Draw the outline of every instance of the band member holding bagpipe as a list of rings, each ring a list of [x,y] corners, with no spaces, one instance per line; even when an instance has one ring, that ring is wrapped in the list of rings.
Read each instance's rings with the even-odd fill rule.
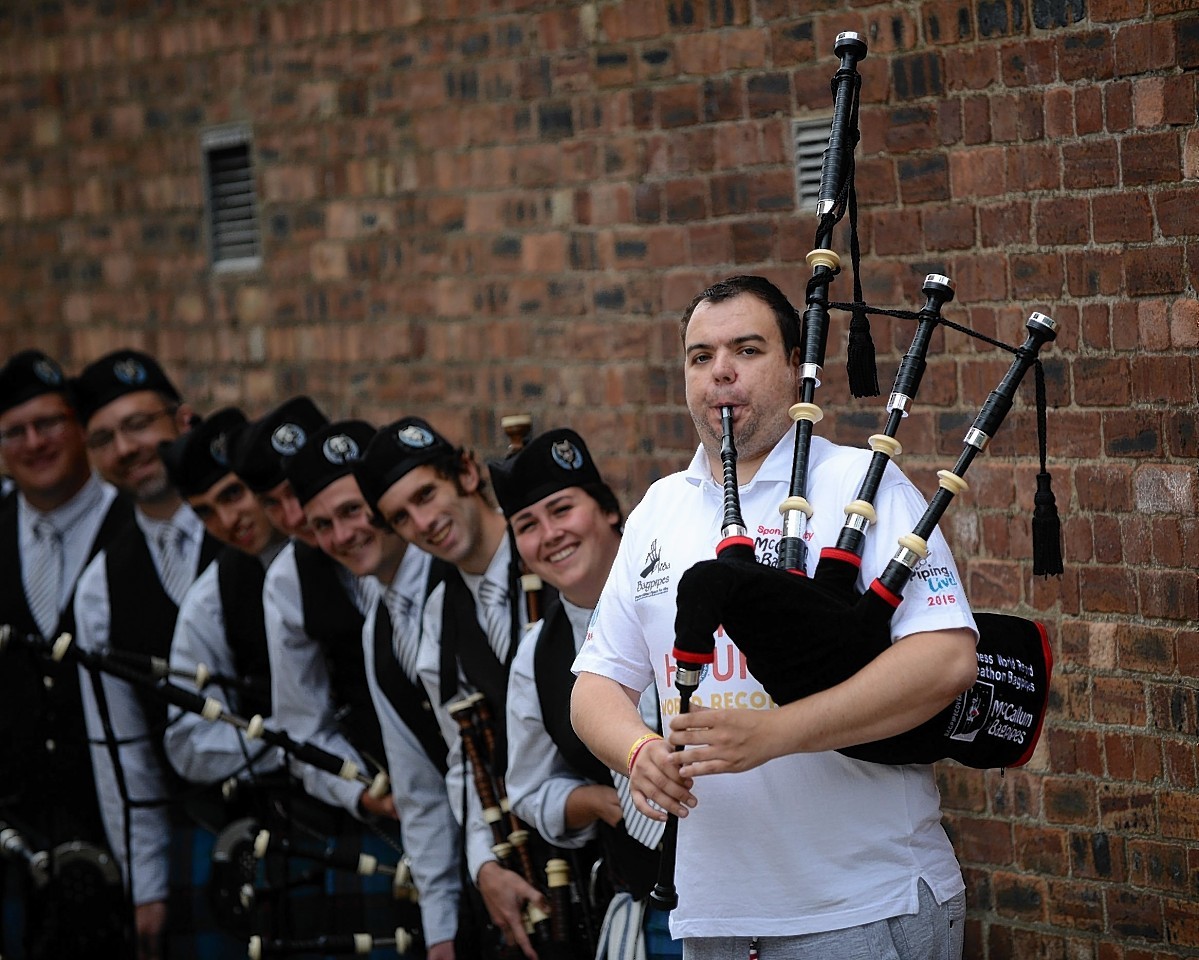
[[[602,858],[605,898],[618,891],[626,895],[613,901],[612,915],[605,924],[610,944],[616,942],[617,910],[628,910],[634,927],[644,926],[643,937],[628,936],[626,957],[668,958],[681,956],[681,944],[669,938],[665,912],[632,907],[631,900],[644,901],[657,876],[660,826],[629,807],[627,778],[608,769],[579,741],[570,724],[569,707],[574,678],[570,670],[620,544],[623,515],[615,495],[602,478],[582,438],[572,430],[561,428],[545,432],[508,460],[488,464],[492,484],[527,570],[557,590],[543,617],[522,639],[509,677],[508,702],[509,767],[507,783],[513,810],[552,844],[565,849],[598,852]],[[582,897],[589,896],[591,861],[577,856],[572,860],[573,878]],[[597,939],[605,902],[591,903],[592,937]],[[576,937],[577,955],[586,955]],[[608,946],[604,956],[618,955]]]
[[[928,538],[930,576],[913,579],[890,626],[891,646],[843,682],[784,706],[776,706],[725,636],[692,701],[708,708],[681,714],[671,658],[679,578],[695,562],[713,557],[722,514],[722,408],[729,407],[737,451],[736,478],[759,559],[773,559],[780,546],[779,504],[788,497],[794,432],[787,409],[798,399],[800,316],[777,288],[760,277],[735,277],[707,289],[692,302],[683,319],[686,400],[702,444],[688,470],[655,483],[629,519],[619,554],[578,661],[572,716],[581,738],[610,766],[629,766],[639,809],[661,820],[647,799],[678,815],[677,908],[670,929],[684,940],[686,958],[746,957],[752,939],[763,957],[893,956],[908,957],[960,956],[964,898],[963,879],[944,831],[931,767],[872,764],[847,758],[834,750],[904,732],[937,713],[974,682],[976,632],[952,557],[939,532]],[[812,504],[805,573],[813,574],[819,547],[833,544],[871,454],[812,438],[806,495]],[[865,584],[885,568],[899,533],[907,533],[925,509],[922,497],[894,466],[889,466],[877,493],[877,527],[866,542],[860,568]],[[654,679],[670,722],[670,742],[657,740],[635,711],[636,692]],[[796,622],[795,643],[804,643],[804,622]],[[922,945],[953,943],[948,954]]]
[[[353,582],[374,589],[358,591],[366,602],[359,644],[368,688],[379,720],[388,766],[398,774],[393,784],[396,808],[403,822],[404,849],[418,894],[423,935],[429,960],[454,960],[454,941],[458,931],[460,843],[445,787],[447,749],[416,671],[422,606],[432,558],[376,522],[352,471],[377,431],[364,421],[340,421],[315,432],[307,446],[288,465],[289,477],[321,550],[344,569]]]
[[[73,625],[72,599],[77,579],[89,559],[129,520],[132,511],[111,485],[94,476],[88,462],[77,402],[61,367],[41,351],[29,350],[12,355],[0,370],[0,454],[17,490],[0,505],[0,546],[7,575],[0,584],[0,623],[19,633],[51,637]],[[76,840],[108,856],[84,725],[77,672],[72,667],[49,662],[24,646],[8,645],[0,654],[0,706],[5,734],[0,754],[0,819],[33,849],[50,852]],[[15,958],[54,958],[76,954],[121,956],[125,931],[121,892],[99,886],[82,901],[72,898],[85,888],[62,886],[52,855],[48,884],[34,884],[20,861],[7,862],[3,871],[3,917],[0,921],[0,954]]]
[[[133,350],[119,350],[87,366],[75,381],[90,459],[96,470],[134,503],[134,519],[84,571],[76,599],[76,643],[85,651],[118,651],[146,658],[167,658],[179,603],[198,573],[211,561],[219,546],[171,484],[157,446],[177,439],[189,426],[194,413],[153,357]],[[167,711],[163,701],[119,678],[94,675],[80,668],[84,705],[106,830],[131,892],[137,953],[142,959],[163,956],[165,937],[177,941],[171,956],[187,956],[196,931],[205,924],[204,904],[192,882],[190,858],[180,854],[171,862],[172,833],[178,851],[190,850],[194,827],[178,809],[165,804],[181,785],[166,762],[160,741]]]
[[[170,667],[191,673],[201,664],[220,676],[242,678],[246,685],[223,687],[217,694],[231,710],[245,716],[270,716],[269,669],[261,595],[266,569],[286,543],[246,483],[232,469],[230,455],[237,432],[245,428],[246,420],[241,411],[227,408],[212,415],[161,451],[172,481],[212,536],[225,544],[213,563],[199,576],[181,603],[170,650]],[[172,704],[163,740],[167,757],[178,773],[192,784],[216,784],[232,777],[245,779],[279,770],[283,759],[275,748],[252,742],[231,725],[211,723]]]
[[[501,818],[486,822],[483,811],[500,810],[505,800],[489,795],[505,773],[507,753],[504,722],[508,673],[526,617],[516,588],[517,564],[509,544],[506,522],[485,494],[485,481],[473,456],[456,447],[420,418],[406,417],[379,430],[355,472],[368,503],[392,530],[435,558],[424,610],[418,669],[449,748],[447,789],[465,833],[465,861],[470,881],[476,884],[492,921],[508,944],[515,944],[529,958],[536,955],[525,926],[526,907],[544,915],[548,903],[531,881],[535,878],[504,866],[501,859],[524,868],[528,848],[501,841]],[[475,748],[476,719],[483,723],[491,763],[467,763],[465,753]]]

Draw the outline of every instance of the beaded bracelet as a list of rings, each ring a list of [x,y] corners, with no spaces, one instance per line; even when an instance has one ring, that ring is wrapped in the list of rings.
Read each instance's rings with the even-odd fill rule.
[[[644,735],[635,741],[628,752],[627,765],[628,774],[631,779],[634,764],[637,757],[642,748],[648,743],[655,740],[663,740],[662,736],[656,733],[650,733]]]

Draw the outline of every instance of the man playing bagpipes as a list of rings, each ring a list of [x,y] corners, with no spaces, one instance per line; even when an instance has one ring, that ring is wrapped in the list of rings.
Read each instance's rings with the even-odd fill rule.
[[[794,429],[787,411],[798,398],[800,317],[779,290],[761,277],[736,277],[708,289],[694,300],[683,319],[686,397],[702,445],[687,470],[655,483],[632,515],[576,667],[573,720],[582,740],[612,768],[630,767],[635,799],[644,814],[665,819],[647,800],[678,816],[678,906],[670,923],[688,958],[748,957],[751,943],[766,957],[957,957],[960,952],[965,885],[944,829],[931,767],[871,764],[846,757],[835,750],[901,733],[932,717],[975,682],[975,628],[953,560],[939,532],[928,539],[928,562],[940,576],[913,579],[890,625],[890,646],[839,683],[783,706],[776,705],[726,636],[721,636],[692,701],[709,708],[682,713],[673,686],[676,595],[681,577],[696,561],[710,559],[721,534],[723,408],[728,408],[739,457],[735,474],[758,559],[772,560],[780,545],[779,505],[789,494]],[[813,574],[820,546],[835,543],[846,503],[852,501],[871,454],[813,438],[808,467],[807,575]],[[895,467],[888,467],[876,498],[877,524],[863,550],[859,590],[886,566],[898,535],[909,531],[925,509],[923,498]],[[639,690],[655,681],[670,725],[669,743],[657,739],[641,720],[635,705]],[[796,645],[804,642],[805,623],[792,624]]]

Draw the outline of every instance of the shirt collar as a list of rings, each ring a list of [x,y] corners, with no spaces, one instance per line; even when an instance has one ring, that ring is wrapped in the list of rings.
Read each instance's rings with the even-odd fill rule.
[[[759,481],[789,483],[792,471],[796,427],[793,423],[789,430],[776,444],[761,465],[752,480],[742,486],[748,486]],[[706,452],[701,443],[691,462],[684,472],[686,479],[697,487],[707,481],[719,486],[719,482],[712,477]],[[812,441],[813,448],[829,443],[822,438],[813,436]]]
[[[102,511],[107,485],[93,473],[75,495],[65,503],[47,512],[39,511],[27,502],[23,494],[18,494],[19,516],[23,525],[31,529],[38,520],[48,521],[65,538],[77,524],[90,514]]]

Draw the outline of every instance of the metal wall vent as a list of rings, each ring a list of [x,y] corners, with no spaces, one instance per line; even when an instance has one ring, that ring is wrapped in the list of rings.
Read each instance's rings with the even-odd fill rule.
[[[797,209],[803,211],[815,211],[818,201],[823,154],[827,146],[830,130],[830,118],[809,120],[794,120],[792,126],[793,140],[795,148],[794,161]]]
[[[211,260],[214,269],[221,271],[251,270],[261,266],[261,235],[251,155],[251,140],[248,128],[239,125],[205,131],[201,136],[208,235]]]

